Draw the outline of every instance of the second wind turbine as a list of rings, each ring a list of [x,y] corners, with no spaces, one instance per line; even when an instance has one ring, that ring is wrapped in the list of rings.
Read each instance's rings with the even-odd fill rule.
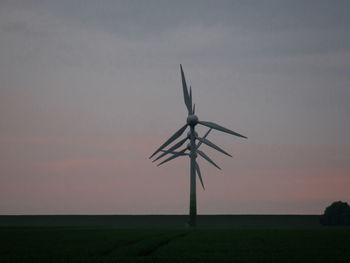
[[[248,138],[242,135],[212,122],[203,121],[199,121],[198,117],[195,114],[195,106],[192,102],[192,93],[191,86],[189,93],[181,64],[180,66],[184,99],[188,112],[186,124],[177,131],[150,156],[150,158],[154,157],[156,154],[161,153],[154,161],[155,161],[171,153],[170,157],[158,164],[158,166],[171,160],[181,156],[190,156],[190,212],[189,225],[192,227],[196,226],[196,218],[197,214],[196,201],[196,172],[204,190],[204,186],[199,166],[196,160],[197,154],[219,169],[222,169],[203,152],[199,148],[202,143],[203,143],[226,155],[232,157],[232,156],[216,145],[211,142],[206,138],[212,129],[218,130],[233,135],[244,138]],[[210,128],[203,137],[199,137],[195,130],[195,126],[199,124]],[[185,138],[175,144],[166,150],[163,149],[168,146],[182,135],[189,125],[190,129]],[[190,142],[183,150],[175,151],[182,146],[188,139]],[[198,142],[196,145],[196,139]]]

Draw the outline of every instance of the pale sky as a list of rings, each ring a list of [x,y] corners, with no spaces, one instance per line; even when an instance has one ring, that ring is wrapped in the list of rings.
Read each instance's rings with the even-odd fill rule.
[[[87,1],[4,1],[0,1],[0,214],[187,214],[189,207],[189,158],[179,158],[158,168],[148,158],[161,144],[186,122],[187,111],[183,101],[179,63],[183,65],[188,84],[192,86],[194,103],[200,120],[213,121],[247,136],[246,140],[216,131],[211,133],[208,138],[232,154],[233,160],[204,146],[203,150],[222,167],[221,172],[203,160],[199,160],[206,190],[197,187],[198,214],[320,214],[331,202],[339,200],[350,202],[350,1]],[[207,129],[197,128],[201,136]]]

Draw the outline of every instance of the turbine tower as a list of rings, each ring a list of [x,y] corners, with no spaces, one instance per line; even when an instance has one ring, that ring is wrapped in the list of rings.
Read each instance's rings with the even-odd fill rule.
[[[169,154],[172,155],[157,165],[159,166],[169,161],[181,156],[189,156],[190,160],[190,207],[189,212],[190,216],[189,221],[189,225],[192,227],[196,226],[196,218],[197,214],[196,201],[196,174],[197,174],[204,190],[204,186],[199,166],[196,160],[197,154],[199,155],[220,170],[222,169],[203,152],[199,148],[202,143],[228,156],[232,157],[232,156],[206,138],[212,129],[213,129],[243,138],[248,138],[242,135],[212,122],[200,121],[195,114],[195,106],[192,102],[192,93],[191,86],[188,92],[188,90],[184,73],[181,64],[180,64],[184,101],[188,111],[187,123],[177,131],[165,142],[149,157],[150,159],[160,152],[161,154],[152,162],[154,162]],[[194,127],[199,124],[210,128],[203,137],[199,137]],[[189,125],[190,129],[186,137],[181,140],[166,150],[164,149],[168,146],[182,135]],[[176,151],[179,148],[188,140],[190,141],[184,149]]]

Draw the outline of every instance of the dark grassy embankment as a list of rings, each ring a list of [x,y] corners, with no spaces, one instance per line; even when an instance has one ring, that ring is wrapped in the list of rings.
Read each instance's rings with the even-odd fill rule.
[[[0,262],[29,262],[51,262],[55,263],[74,262],[120,262],[217,262],[333,262],[350,262],[350,227],[321,227],[318,215],[203,215],[198,217],[198,228],[185,227],[189,216],[173,215],[161,216],[157,215],[149,216],[66,216],[0,216]]]
[[[350,228],[313,227],[281,228],[200,228],[196,229],[180,228],[155,228],[151,229],[135,228],[124,229],[100,227],[44,227],[0,227],[0,263],[20,262],[25,263],[50,262],[54,263],[73,262],[87,263],[92,262],[180,262],[184,263],[191,262],[286,262],[350,262]]]
[[[123,228],[152,227],[185,227],[188,220],[188,216],[182,215],[34,215],[30,216],[27,215],[23,216],[0,216],[0,226],[103,226]],[[319,227],[319,215],[198,215],[198,226],[201,227],[274,227]]]

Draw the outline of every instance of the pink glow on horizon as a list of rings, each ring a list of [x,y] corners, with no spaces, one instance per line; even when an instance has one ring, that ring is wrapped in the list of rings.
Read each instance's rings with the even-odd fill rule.
[[[83,146],[87,143],[98,151],[113,150],[108,157],[98,154],[94,157],[75,156],[50,160],[45,160],[48,156],[40,154],[32,162],[22,162],[22,167],[14,167],[15,164],[5,165],[6,170],[15,174],[26,173],[37,175],[31,178],[17,179],[17,175],[8,180],[0,195],[2,202],[1,214],[44,213],[120,214],[135,213],[145,214],[156,213],[174,213],[185,214],[188,209],[188,160],[179,160],[159,168],[147,158],[159,140],[153,136],[124,136],[122,141],[113,136],[108,137],[52,138],[22,138],[1,139],[1,145],[18,144],[25,148],[29,145],[47,145],[54,147],[74,144]],[[263,213],[320,213],[329,202],[349,196],[347,187],[350,183],[348,164],[325,168],[305,167],[301,169],[280,169],[244,167],[245,160],[222,159],[223,172],[217,171],[206,165],[204,161],[199,161],[204,165],[202,171],[207,190],[203,191],[198,186],[198,205],[200,213]],[[291,210],[281,208],[283,202],[292,203]],[[257,208],[261,202],[271,203],[271,207]],[[310,202],[310,206],[298,208],[297,204]],[[243,206],[237,206],[237,202],[241,202]],[[237,153],[241,149],[236,147]],[[11,207],[18,207],[14,211]]]

